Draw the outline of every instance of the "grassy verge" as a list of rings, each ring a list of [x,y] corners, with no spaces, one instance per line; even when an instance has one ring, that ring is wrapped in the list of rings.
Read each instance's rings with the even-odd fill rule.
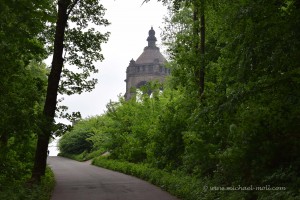
[[[295,200],[300,200],[299,194],[295,194],[288,190],[258,190],[259,191],[252,190],[252,191],[245,189],[246,190],[240,189],[235,190],[230,186],[222,185],[218,180],[201,178],[203,179],[188,176],[178,171],[175,171],[171,173],[161,170],[150,167],[144,164],[137,164],[131,163],[124,161],[119,161],[106,158],[102,157],[98,157],[93,160],[92,164],[105,168],[117,171],[138,177],[160,187],[165,190],[183,200],[213,200],[217,199],[232,200],[249,199],[253,199],[253,194],[257,196],[257,199],[264,200],[280,199]],[[238,183],[235,187],[239,187]],[[224,188],[226,189],[219,189]]]
[[[105,158],[99,157],[94,159],[92,164],[98,166],[106,168],[124,173],[138,177],[151,183],[158,186],[163,189],[183,200],[197,200],[204,199],[200,197],[206,196],[202,193],[206,193],[205,189],[202,189],[205,187],[201,181],[193,177],[187,176],[179,172],[169,173],[165,171],[153,168],[143,164],[137,164],[126,162],[113,160]]]
[[[99,151],[94,151],[89,153],[85,152],[82,153],[77,155],[76,154],[72,154],[60,153],[57,155],[59,156],[68,158],[82,162],[83,161],[91,160],[92,159],[99,156],[104,153],[104,150],[97,150]]]
[[[1,185],[0,190],[0,199],[7,200],[48,200],[51,198],[51,194],[53,190],[55,183],[54,175],[50,168],[47,168],[46,173],[46,175],[42,178],[41,183],[41,184],[30,187],[26,186],[26,181],[12,182],[8,182],[4,185]]]
[[[71,154],[60,153],[56,156],[59,156],[72,159],[73,160],[80,161],[81,162],[86,160],[82,155],[82,154],[77,155]]]

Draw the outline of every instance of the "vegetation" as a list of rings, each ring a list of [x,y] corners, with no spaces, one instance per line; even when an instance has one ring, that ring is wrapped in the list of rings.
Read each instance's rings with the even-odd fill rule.
[[[19,200],[23,199],[30,200],[49,200],[50,198],[55,185],[55,181],[54,176],[50,168],[47,168],[45,175],[41,180],[40,184],[28,185],[26,182],[26,180],[14,181],[5,182],[5,185],[1,183],[0,188],[0,199]]]
[[[53,176],[47,175],[39,186],[24,187],[30,176],[33,165],[32,161],[34,157],[36,141],[39,130],[41,112],[44,101],[47,83],[47,76],[48,70],[42,60],[46,58],[47,52],[44,47],[45,43],[45,36],[46,24],[51,18],[51,4],[46,0],[25,0],[21,2],[17,1],[0,1],[0,36],[1,40],[0,49],[0,113],[1,117],[0,124],[0,199],[37,199],[37,193],[50,194],[47,188],[52,188]]]
[[[300,2],[295,0],[245,0],[233,1],[217,0],[213,1],[197,0],[160,0],[169,6],[169,15],[166,19],[163,36],[170,60],[168,66],[173,74],[165,84],[163,93],[160,84],[153,82],[140,89],[132,99],[126,101],[120,96],[119,101],[109,103],[105,114],[80,121],[62,137],[59,144],[62,154],[84,160],[107,153],[112,160],[97,159],[95,163],[140,176],[166,188],[184,199],[299,199],[300,171],[300,139],[299,135],[300,125]],[[57,97],[58,93],[68,95],[92,90],[97,81],[88,78],[91,73],[98,72],[92,62],[103,59],[100,44],[108,40],[108,33],[101,34],[87,25],[93,23],[99,26],[105,26],[109,24],[103,17],[105,10],[98,0],[81,1],[77,0],[27,0],[17,1],[1,0],[0,5],[0,41],[0,115],[0,199],[35,199],[53,186],[53,176],[46,171],[47,148],[51,136],[65,131],[66,127],[55,123],[54,119],[59,109]],[[48,69],[42,61],[53,52],[52,66]],[[80,115],[77,113],[61,115],[73,120]],[[275,189],[241,189],[251,187],[259,187],[268,186]],[[72,71],[71,66],[79,68]],[[235,186],[241,187],[234,191]],[[148,91],[153,91],[150,97]],[[33,182],[27,182],[30,177]]]
[[[157,83],[150,83],[127,102],[121,96],[118,102],[109,102],[106,114],[81,121],[80,127],[86,126],[88,132],[79,133],[76,125],[68,134],[76,134],[78,139],[77,144],[89,142],[89,149],[82,148],[81,152],[88,154],[100,149],[109,152],[109,158],[117,161],[97,159],[95,163],[128,173],[147,174],[148,167],[171,173],[175,172],[175,182],[188,177],[196,178],[201,184],[197,190],[203,199],[300,199],[299,193],[300,177],[299,135],[300,125],[300,82],[299,49],[300,5],[298,1],[291,0],[279,1],[273,0],[269,1],[247,0],[231,2],[221,0],[213,1],[163,1],[169,5],[170,13],[166,20],[164,35],[164,41],[167,46],[170,59],[168,64],[173,74],[164,86],[164,91],[160,92]],[[71,147],[66,135],[61,138],[60,143]],[[205,18],[205,32],[201,31],[203,14]],[[250,187],[266,187],[261,189],[246,189]],[[204,35],[205,34],[205,45],[201,44]],[[146,95],[149,90],[153,91],[151,96]],[[189,195],[181,195],[185,199],[189,199]],[[192,191],[187,184],[186,191]],[[91,121],[98,123],[91,125]],[[206,47],[204,52],[200,49]]]
[[[0,112],[1,116],[0,125],[0,183],[1,199],[33,199],[50,198],[45,189],[53,183],[46,173],[46,164],[48,144],[54,133],[60,133],[66,130],[66,126],[55,124],[54,117],[58,115],[60,108],[57,104],[57,92],[68,95],[92,90],[97,81],[94,79],[88,80],[90,73],[98,72],[92,62],[103,59],[100,44],[107,41],[108,33],[102,34],[87,26],[92,22],[97,25],[108,26],[108,21],[103,18],[105,8],[96,0],[84,1],[73,0],[24,0],[20,1],[0,0],[0,39]],[[43,62],[50,54],[54,54],[52,65],[49,69]],[[77,66],[79,69],[75,72],[67,68],[66,63]],[[76,113],[72,115],[67,114],[63,116],[72,119],[80,114]],[[44,197],[37,198],[42,193]],[[64,50],[65,57],[61,56]]]
[[[95,28],[90,28],[89,25],[93,24],[97,26],[106,26],[109,24],[107,20],[103,18],[105,10],[99,0],[80,1],[78,0],[58,0],[54,2],[53,6],[57,7],[57,16],[54,34],[50,39],[53,43],[53,55],[51,69],[48,78],[48,83],[42,117],[43,121],[40,125],[40,131],[38,135],[34,166],[32,172],[32,181],[39,181],[41,177],[45,174],[47,154],[48,145],[51,137],[58,129],[54,119],[56,115],[58,99],[58,93],[70,95],[76,93],[81,93],[84,91],[91,91],[97,82],[97,79],[89,79],[90,74],[98,72],[94,64],[95,61],[101,61],[104,59],[101,53],[101,44],[107,41],[109,33],[101,33],[95,30]],[[81,115],[80,113],[75,113],[66,116],[73,120]],[[67,64],[77,66],[78,72],[68,69]]]
[[[97,157],[99,158],[94,159],[92,164],[110,169],[124,173],[138,177],[151,183],[158,186],[174,195],[175,195],[181,199],[194,200],[203,199],[203,195],[200,194],[207,192],[202,190],[205,186],[201,180],[195,177],[187,176],[183,174],[178,171],[174,171],[170,173],[166,171],[151,167],[147,165],[143,164],[137,164],[124,161],[119,161],[108,159],[101,157]]]

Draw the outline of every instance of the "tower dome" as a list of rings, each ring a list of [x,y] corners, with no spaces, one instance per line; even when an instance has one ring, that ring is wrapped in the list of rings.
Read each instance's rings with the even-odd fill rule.
[[[130,99],[133,93],[132,90],[134,88],[138,88],[147,83],[153,81],[163,82],[166,76],[170,75],[170,70],[164,67],[167,61],[161,53],[159,48],[155,44],[157,40],[155,36],[155,32],[152,26],[148,33],[148,39],[147,37],[148,45],[144,49],[143,53],[138,57],[136,61],[132,60],[127,68],[126,73],[126,92],[125,96],[127,100]]]
[[[149,35],[147,39],[148,43],[148,46],[145,47],[143,53],[137,58],[136,63],[141,65],[150,64],[155,62],[160,64],[164,64],[166,61],[166,60],[162,54],[161,55],[160,49],[156,46],[156,42],[157,40],[155,36],[155,32],[152,26],[148,33]]]

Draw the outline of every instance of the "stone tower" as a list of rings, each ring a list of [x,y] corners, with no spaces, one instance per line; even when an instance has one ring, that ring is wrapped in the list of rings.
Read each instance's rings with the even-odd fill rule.
[[[139,88],[144,85],[148,82],[156,80],[156,81],[163,82],[166,76],[170,74],[170,70],[164,67],[164,64],[167,62],[163,55],[161,54],[159,49],[156,45],[157,40],[155,36],[155,32],[152,26],[149,31],[149,35],[147,39],[149,45],[145,47],[143,53],[138,57],[136,61],[132,59],[126,71],[126,92],[125,96],[126,100],[130,99],[133,91],[131,90],[134,88]]]

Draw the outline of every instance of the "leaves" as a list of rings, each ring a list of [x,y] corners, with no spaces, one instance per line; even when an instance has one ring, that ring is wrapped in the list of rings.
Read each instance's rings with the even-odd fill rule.
[[[64,46],[64,58],[65,64],[62,73],[59,89],[59,93],[69,95],[77,93],[81,93],[86,91],[89,92],[93,89],[97,83],[97,79],[86,79],[93,73],[99,72],[95,65],[95,61],[102,61],[104,58],[101,52],[101,44],[107,42],[110,32],[103,33],[96,31],[94,27],[91,27],[91,23],[95,26],[105,26],[109,25],[109,22],[103,18],[105,9],[102,4],[96,0],[89,0],[87,1],[75,1],[70,4],[68,14],[70,22],[66,28]],[[70,69],[67,65],[76,66],[78,70]]]

